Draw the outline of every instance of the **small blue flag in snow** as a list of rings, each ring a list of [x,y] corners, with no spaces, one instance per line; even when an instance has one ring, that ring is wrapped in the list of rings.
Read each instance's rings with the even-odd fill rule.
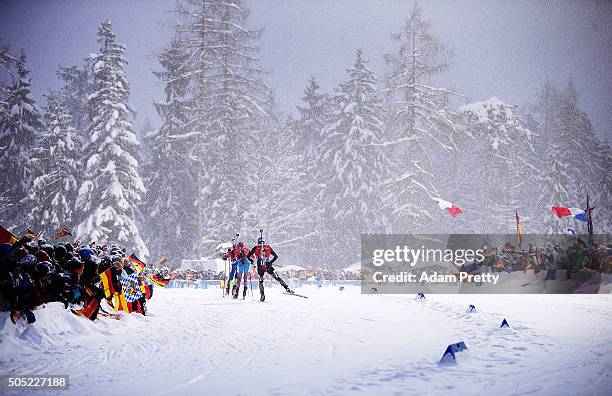
[[[509,324],[505,318],[504,318],[501,324],[500,328],[504,328],[505,327],[510,328]]]

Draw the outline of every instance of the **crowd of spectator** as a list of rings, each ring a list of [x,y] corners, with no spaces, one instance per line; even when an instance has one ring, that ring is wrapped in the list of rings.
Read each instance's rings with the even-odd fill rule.
[[[101,310],[100,303],[103,299],[108,298],[109,305],[113,305],[112,296],[107,296],[99,276],[106,271],[113,290],[121,291],[121,277],[137,272],[129,259],[125,248],[115,244],[99,246],[64,242],[51,244],[43,239],[33,239],[25,237],[15,243],[3,243],[0,247],[0,311],[10,311],[10,319],[15,323],[24,316],[28,323],[33,323],[36,319],[33,311],[35,307],[51,302],[59,301],[76,313],[85,312],[87,317],[92,320],[105,311]],[[139,302],[139,312],[144,314],[145,300]],[[144,273],[138,273],[139,282],[146,282]]]

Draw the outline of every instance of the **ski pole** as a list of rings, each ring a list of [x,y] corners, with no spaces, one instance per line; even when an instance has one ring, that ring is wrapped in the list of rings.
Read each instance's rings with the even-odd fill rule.
[[[224,274],[223,283],[221,288],[222,292],[222,297],[225,298],[226,279],[227,277],[227,264],[228,260],[226,258],[224,265]]]

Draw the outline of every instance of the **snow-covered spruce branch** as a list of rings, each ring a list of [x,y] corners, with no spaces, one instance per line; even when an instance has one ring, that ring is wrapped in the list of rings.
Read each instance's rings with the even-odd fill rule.
[[[405,142],[410,141],[414,141],[422,138],[415,135],[412,136],[399,138],[395,140],[382,142],[383,143],[374,143],[362,144],[358,144],[358,146],[366,147],[371,146],[385,147],[392,146]]]

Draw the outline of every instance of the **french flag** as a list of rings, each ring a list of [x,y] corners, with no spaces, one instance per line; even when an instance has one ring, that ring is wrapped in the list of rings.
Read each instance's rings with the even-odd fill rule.
[[[434,199],[437,201],[440,208],[441,209],[445,211],[453,217],[455,217],[459,214],[464,212],[459,208],[459,207],[452,203],[438,198],[439,199]]]
[[[578,220],[585,222],[587,221],[586,211],[582,209],[576,208],[556,207],[552,207],[553,213],[559,218],[568,217],[566,216],[571,216]]]

